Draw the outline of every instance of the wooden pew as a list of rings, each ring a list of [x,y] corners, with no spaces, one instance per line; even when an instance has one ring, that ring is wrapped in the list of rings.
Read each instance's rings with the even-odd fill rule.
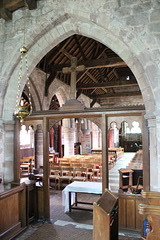
[[[21,184],[23,185],[18,186],[6,191],[0,193],[0,210],[1,208],[0,217],[0,239],[10,239],[18,234],[24,229],[26,228],[26,197],[25,184]]]
[[[139,204],[139,213],[143,215],[143,217],[146,216],[152,228],[152,231],[148,229],[148,233],[146,239],[147,240],[159,240],[160,238],[160,192],[142,192],[142,197],[147,200],[147,204],[145,201],[145,204]],[[143,238],[143,234],[142,232],[142,236]]]

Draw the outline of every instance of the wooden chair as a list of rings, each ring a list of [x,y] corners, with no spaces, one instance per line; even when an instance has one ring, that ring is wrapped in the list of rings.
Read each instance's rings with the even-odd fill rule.
[[[72,181],[86,181],[87,179],[87,168],[83,168],[82,167],[78,168],[74,168],[74,171],[73,176],[74,174]]]
[[[41,166],[43,165],[39,166],[39,173],[38,174],[34,174],[34,177],[36,181],[39,181],[39,183],[42,182],[43,178],[43,166]]]
[[[61,166],[53,164],[53,165],[50,166],[50,175],[57,175],[57,174],[61,176],[62,174],[61,173],[62,169]]]
[[[87,163],[83,164],[84,165],[82,166],[87,168],[87,170],[86,174],[87,180],[92,181],[93,179],[93,172],[94,164],[85,164]]]
[[[62,167],[61,175],[58,180],[58,188],[59,190],[67,184],[71,183],[71,182],[73,178],[73,168],[69,167],[71,168],[67,167],[69,168]]]
[[[131,192],[134,194],[139,194],[143,189],[143,185],[140,185],[140,180],[144,178],[141,176],[139,176],[137,181],[137,185],[134,185],[130,187]]]
[[[82,163],[71,163],[71,167],[76,168],[81,168],[82,167]]]
[[[101,169],[102,169],[100,165],[94,165],[93,172],[93,181],[96,180],[97,181],[102,179],[101,173]]]
[[[58,185],[58,181],[60,177],[60,169],[56,169],[58,170],[54,170],[54,174],[50,173],[49,178],[50,182],[50,186],[53,182],[55,186],[55,189],[57,189]]]
[[[60,164],[61,167],[70,167],[70,163],[66,163],[62,162]]]
[[[23,177],[28,177],[29,176],[30,164],[28,163],[22,163],[20,166],[20,170],[21,176],[20,174],[21,179]]]

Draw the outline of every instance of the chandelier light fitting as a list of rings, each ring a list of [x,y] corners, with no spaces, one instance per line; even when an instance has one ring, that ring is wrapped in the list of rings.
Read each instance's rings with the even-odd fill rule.
[[[27,8],[25,8],[24,14],[24,35],[23,44],[22,48],[20,48],[21,57],[20,64],[19,74],[18,83],[17,95],[16,104],[15,116],[20,119],[20,122],[23,126],[23,123],[24,119],[32,113],[32,104],[31,99],[30,86],[28,70],[28,63],[27,54],[28,50],[25,46],[25,41],[26,27],[25,29],[26,23],[26,9]],[[20,100],[20,91],[22,76],[23,68],[22,70],[23,62],[25,62],[26,73],[27,75],[26,80],[28,88],[28,92],[29,106],[28,108],[24,103],[23,99]],[[26,1],[25,3],[25,6],[26,7]]]

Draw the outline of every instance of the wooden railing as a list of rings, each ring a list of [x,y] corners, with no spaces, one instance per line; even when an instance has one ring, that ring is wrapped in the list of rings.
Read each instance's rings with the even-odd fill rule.
[[[9,239],[19,233],[22,229],[26,227],[26,207],[25,209],[26,203],[26,198],[25,184],[21,185],[6,191],[0,193],[0,239]]]

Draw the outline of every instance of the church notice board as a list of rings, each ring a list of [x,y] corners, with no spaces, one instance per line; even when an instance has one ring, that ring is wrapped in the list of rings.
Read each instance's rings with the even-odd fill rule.
[[[91,135],[89,134],[85,134],[87,135],[83,135],[81,136],[81,140],[82,154],[84,154],[91,153]]]
[[[101,239],[102,240],[118,240],[118,198],[116,197],[107,189],[100,199],[93,205],[93,240]]]

